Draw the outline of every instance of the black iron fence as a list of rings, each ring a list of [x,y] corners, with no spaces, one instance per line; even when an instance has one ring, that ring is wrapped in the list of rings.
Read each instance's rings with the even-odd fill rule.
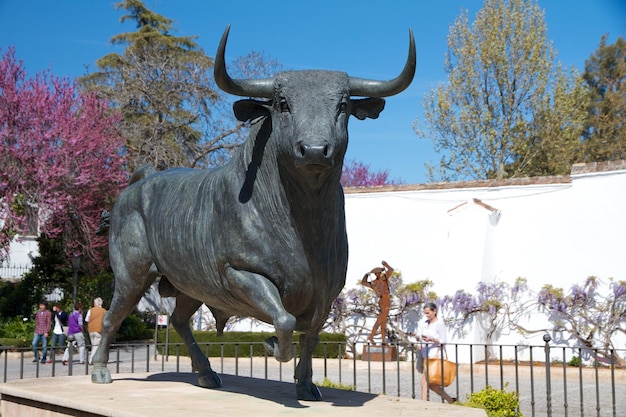
[[[619,366],[618,358],[624,358],[626,350],[604,353],[592,350],[552,346],[548,342],[543,346],[447,344],[448,358],[457,363],[456,377],[451,385],[445,388],[449,395],[456,397],[462,402],[472,393],[479,392],[487,387],[516,392],[520,399],[520,413],[526,416],[579,416],[616,417],[626,411],[626,369]],[[332,384],[341,388],[377,394],[421,399],[422,375],[416,369],[416,345],[385,345],[384,350],[392,350],[398,354],[388,355],[384,352],[377,358],[372,355],[350,355],[346,352],[357,352],[357,347],[335,342],[324,342],[323,352],[334,352],[333,356],[325,354],[313,359],[313,381],[319,385]],[[284,363],[276,362],[272,357],[255,355],[255,350],[261,342],[229,343],[201,343],[216,372],[241,376],[292,382],[297,360]],[[108,367],[112,373],[193,372],[190,359],[182,354],[185,350],[185,345],[157,343],[113,344]],[[18,379],[81,375],[89,375],[91,366],[88,362],[80,365],[77,353],[71,348],[68,364],[63,366],[62,351],[50,352],[51,364],[34,363],[32,349],[0,346],[0,373],[3,383]],[[441,397],[429,391],[429,401],[444,401]]]

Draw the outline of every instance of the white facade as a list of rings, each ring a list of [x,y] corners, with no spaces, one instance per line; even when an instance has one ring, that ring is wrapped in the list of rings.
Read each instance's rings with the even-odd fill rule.
[[[0,263],[0,278],[5,279],[14,279],[21,278],[21,274],[28,271],[28,270],[32,265],[32,259],[39,256],[37,238],[34,236],[17,236],[13,241],[10,247],[9,254],[9,258],[1,262]]]
[[[526,277],[531,288],[539,289],[545,284],[568,288],[592,275],[602,278],[626,279],[626,263],[623,258],[626,232],[626,170],[572,175],[571,181],[529,185],[364,193],[346,194],[346,215],[350,251],[347,286],[355,286],[364,273],[384,259],[401,272],[405,284],[427,278],[435,282],[434,290],[441,295],[454,293],[458,288],[473,292],[479,281],[503,280],[512,284],[517,277]]]
[[[350,249],[346,287],[355,287],[365,273],[385,260],[401,273],[404,284],[427,279],[434,282],[433,290],[438,296],[451,295],[461,289],[475,295],[478,282],[504,281],[512,285],[518,277],[525,277],[531,290],[537,293],[545,283],[568,290],[575,284],[581,284],[591,275],[604,279],[626,280],[625,244],[626,226],[626,170],[623,162],[600,167],[606,171],[575,173],[591,167],[579,165],[571,176],[504,181],[495,186],[490,181],[471,183],[442,185],[443,189],[428,186],[400,187],[395,191],[348,190],[346,196],[346,218]],[[542,345],[542,334],[527,339],[518,334],[500,334],[493,343],[527,344]],[[484,332],[477,325],[465,339],[453,341],[469,343],[485,343]],[[527,317],[530,328],[540,328],[547,325],[545,315]]]

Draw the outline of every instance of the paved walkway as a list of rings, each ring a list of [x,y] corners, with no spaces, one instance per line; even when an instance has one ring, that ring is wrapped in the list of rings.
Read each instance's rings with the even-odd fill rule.
[[[270,381],[240,376],[222,375],[223,387],[217,390],[210,390],[198,387],[196,377],[189,373],[165,373],[114,374],[113,384],[92,384],[88,376],[30,379],[0,384],[0,389],[3,399],[0,411],[3,416],[26,415],[33,417],[89,416],[126,417],[197,416],[211,415],[236,416],[278,416],[282,415],[368,417],[376,416],[455,417],[486,417],[485,411],[481,410],[423,401],[326,388],[321,388],[323,400],[314,402],[297,400],[293,383]],[[63,386],[63,390],[50,389],[51,384],[56,382]],[[80,392],[79,396],[68,396],[66,392]],[[53,413],[45,412],[44,408],[52,408]]]
[[[552,365],[550,375],[550,404],[552,416],[591,416],[610,417],[623,415],[621,410],[626,410],[626,370],[616,370],[612,379],[610,370],[585,368],[580,376],[578,368],[565,368],[565,375],[562,365]],[[313,379],[320,386],[326,378],[333,383],[350,386],[358,392],[410,399],[421,398],[420,375],[413,369],[410,362],[369,362],[349,359],[333,360],[314,359]],[[489,365],[486,373],[484,365],[459,365],[459,378],[446,391],[463,401],[468,393],[483,390],[487,384],[499,389],[508,385],[508,390],[520,392],[521,409],[525,417],[548,415],[548,403],[546,371],[545,366],[521,367]],[[159,357],[155,360],[153,347],[149,351],[144,347],[132,349],[120,348],[112,352],[109,367],[113,375],[144,372],[191,373],[189,358]],[[211,358],[212,367],[220,374],[238,376],[263,380],[267,379],[292,384],[295,361],[282,364],[271,358]],[[4,357],[0,357],[0,370],[6,373],[8,381],[26,378],[61,376],[68,375],[69,367],[61,365],[60,359],[52,366],[31,363],[32,357],[26,357],[22,363],[20,355],[10,354],[5,368]],[[73,375],[89,375],[91,370],[88,365],[79,366],[76,362],[72,368]],[[430,402],[441,403],[441,398],[431,392]]]

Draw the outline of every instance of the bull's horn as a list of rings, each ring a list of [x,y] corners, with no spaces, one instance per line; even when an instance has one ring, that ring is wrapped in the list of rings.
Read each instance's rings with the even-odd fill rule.
[[[399,76],[392,80],[386,81],[370,80],[359,78],[350,77],[350,93],[352,96],[375,97],[385,97],[394,95],[399,93],[406,89],[412,81],[415,73],[416,65],[416,55],[414,38],[412,30],[409,29],[410,42],[408,56],[406,63],[402,72]]]
[[[230,28],[229,24],[224,32],[219,45],[214,64],[214,77],[219,88],[228,93],[239,96],[250,97],[272,98],[273,94],[273,78],[257,79],[252,80],[246,79],[232,79],[227,73],[224,59],[226,44]]]

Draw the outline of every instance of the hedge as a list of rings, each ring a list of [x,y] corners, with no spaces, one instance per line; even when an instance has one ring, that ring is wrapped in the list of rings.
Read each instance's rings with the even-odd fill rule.
[[[252,356],[262,356],[266,355],[263,342],[275,334],[264,332],[224,332],[222,336],[218,337],[216,331],[194,331],[193,335],[199,345],[208,344],[208,357],[236,357],[250,357],[250,346],[252,346]],[[320,333],[320,342],[314,352],[313,357],[322,357],[335,358],[339,357],[339,349],[341,344],[341,353],[344,354],[347,341],[346,335],[331,333]],[[182,339],[174,329],[170,329],[167,351],[168,355],[175,355],[178,343],[178,354],[182,356],[189,356],[187,349]],[[159,330],[157,336],[159,353],[163,350],[166,339],[166,330]],[[299,355],[299,333],[293,332],[292,342],[296,344],[296,355]],[[206,353],[207,346],[201,346],[202,351]],[[328,342],[325,346],[324,342]]]

